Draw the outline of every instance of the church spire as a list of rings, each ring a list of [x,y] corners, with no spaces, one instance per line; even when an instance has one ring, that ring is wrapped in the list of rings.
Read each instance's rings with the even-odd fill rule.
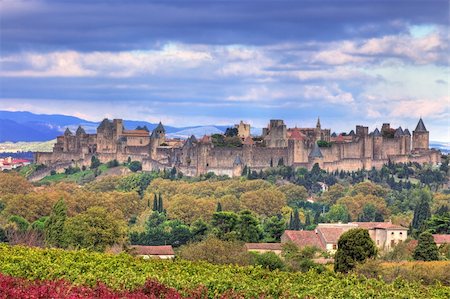
[[[318,117],[317,121],[316,128],[320,130],[321,128],[320,117]]]

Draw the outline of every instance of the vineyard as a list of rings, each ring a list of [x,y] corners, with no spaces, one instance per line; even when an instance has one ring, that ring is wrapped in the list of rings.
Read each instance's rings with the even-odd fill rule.
[[[135,258],[126,254],[114,255],[84,251],[67,251],[56,249],[41,249],[16,246],[0,245],[0,298],[14,297],[14,290],[19,294],[25,290],[34,290],[44,295],[32,298],[42,298],[52,290],[72,292],[73,298],[81,298],[83,294],[95,294],[100,298],[142,298],[146,296],[152,298],[290,298],[450,298],[450,287],[438,285],[425,286],[419,283],[396,280],[390,284],[374,279],[368,279],[354,275],[343,275],[330,272],[318,273],[312,271],[305,273],[296,273],[272,271],[250,266],[244,267],[230,265],[222,266],[214,265],[204,262],[191,262],[182,260],[170,261],[152,260],[148,261]],[[71,289],[70,285],[76,285]],[[55,293],[55,297],[61,296]]]

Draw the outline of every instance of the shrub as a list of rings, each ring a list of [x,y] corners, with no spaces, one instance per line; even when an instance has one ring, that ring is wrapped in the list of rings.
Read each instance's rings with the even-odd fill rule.
[[[270,270],[274,270],[276,269],[283,270],[285,267],[284,263],[278,255],[277,255],[273,252],[266,252],[261,254],[254,252],[251,253],[252,257],[252,264],[257,265],[259,265]]]
[[[112,160],[108,162],[107,162],[106,166],[109,168],[117,167],[119,166],[119,162],[115,159],[113,160]]]
[[[132,172],[136,172],[142,170],[142,166],[141,162],[137,161],[132,161],[131,163],[130,161],[128,168],[129,166],[129,168]]]
[[[250,256],[244,249],[243,243],[235,241],[224,241],[211,236],[202,241],[181,246],[178,255],[182,258],[187,260],[196,261],[203,260],[215,264],[229,264],[248,265],[250,262]]]

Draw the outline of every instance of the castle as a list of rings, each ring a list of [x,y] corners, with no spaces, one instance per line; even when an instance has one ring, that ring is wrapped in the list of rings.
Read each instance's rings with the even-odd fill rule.
[[[241,122],[233,128],[237,133],[233,138],[219,135],[205,136],[198,140],[194,135],[185,140],[166,138],[165,128],[161,123],[151,132],[145,129],[126,130],[121,119],[110,120],[104,119],[97,128],[96,134],[87,134],[81,126],[74,134],[68,129],[57,140],[51,153],[38,152],[35,156],[36,163],[51,165],[56,163],[72,161],[79,165],[89,165],[94,154],[101,162],[107,162],[115,159],[121,163],[131,159],[141,161],[144,171],[174,168],[189,176],[196,176],[210,172],[220,175],[239,176],[245,166],[256,171],[279,165],[310,168],[316,163],[323,169],[330,171],[340,170],[349,171],[374,168],[379,169],[388,162],[413,162],[433,164],[439,163],[441,158],[440,152],[429,148],[429,134],[421,118],[412,134],[407,130],[400,127],[396,129],[391,128],[389,123],[383,124],[380,131],[377,127],[371,134],[367,126],[358,126],[348,133],[330,134],[331,129],[322,129],[319,118],[314,128],[287,128],[283,120],[270,120],[267,127],[263,129],[262,136],[254,137],[250,136],[250,125]],[[233,140],[232,144],[216,142],[219,136],[221,140],[229,138]]]

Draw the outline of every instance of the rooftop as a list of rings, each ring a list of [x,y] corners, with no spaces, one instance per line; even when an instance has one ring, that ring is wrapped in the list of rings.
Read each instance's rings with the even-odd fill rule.
[[[171,245],[157,246],[149,246],[133,245],[135,246],[131,246],[132,253],[136,254],[137,255],[173,255],[175,254]]]

